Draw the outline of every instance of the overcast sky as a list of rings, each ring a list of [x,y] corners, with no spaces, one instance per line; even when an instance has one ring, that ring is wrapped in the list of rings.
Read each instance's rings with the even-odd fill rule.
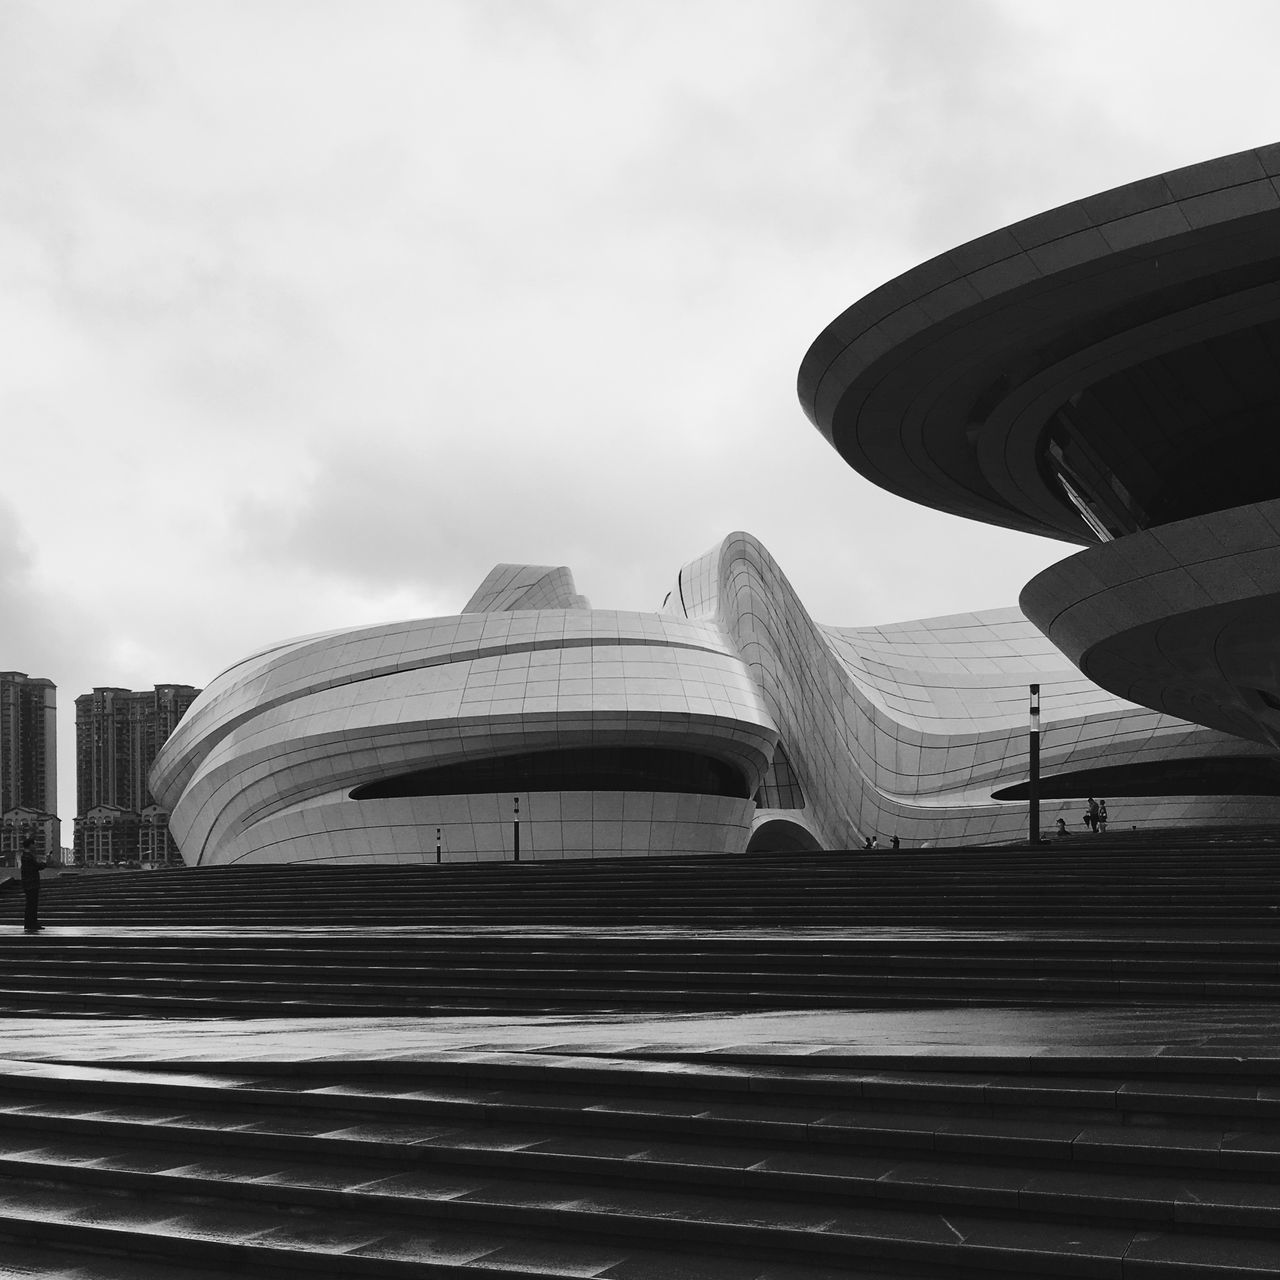
[[[74,697],[96,685],[202,684],[254,648],[292,635],[393,618],[456,612],[494,562],[567,563],[596,607],[658,608],[679,567],[740,527],[762,538],[820,622],[855,626],[1014,603],[1024,580],[1071,548],[928,512],[877,490],[848,469],[801,414],[794,388],[800,359],[821,328],[864,293],[925,258],[1020,217],[1157,171],[1277,140],[1280,7],[1271,0],[1005,0],[290,0],[0,0],[0,667],[52,678],[60,688],[60,813],[74,816]]]

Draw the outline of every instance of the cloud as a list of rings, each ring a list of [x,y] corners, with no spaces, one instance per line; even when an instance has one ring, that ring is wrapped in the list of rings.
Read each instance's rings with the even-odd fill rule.
[[[566,563],[598,606],[656,607],[680,566],[738,527],[762,537],[822,622],[858,624],[1003,603],[1063,549],[918,510],[861,482],[802,419],[794,378],[805,348],[837,312],[922,257],[1053,204],[1167,167],[1262,142],[1278,132],[1270,63],[1280,17],[1267,3],[1165,4],[1157,24],[1145,2],[702,0],[587,5],[574,0],[278,0],[222,5],[123,0],[0,5],[0,421],[5,422],[1,664],[57,679],[65,704],[95,684],[201,683],[248,650],[281,637],[385,617],[456,610],[497,560]]]

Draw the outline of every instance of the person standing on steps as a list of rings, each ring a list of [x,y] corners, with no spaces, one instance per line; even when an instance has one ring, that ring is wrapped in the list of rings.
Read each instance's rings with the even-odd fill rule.
[[[1105,799],[1099,800],[1099,807],[1095,829],[1102,834],[1105,834],[1108,820],[1107,805]]]
[[[1099,816],[1100,809],[1097,801],[1094,797],[1089,797],[1086,818],[1087,824],[1092,832],[1096,834],[1098,830]]]
[[[38,909],[40,882],[40,870],[43,865],[36,856],[32,837],[28,836],[23,841],[20,869],[22,888],[25,898],[24,931],[32,934],[40,931],[41,927],[38,922]]]

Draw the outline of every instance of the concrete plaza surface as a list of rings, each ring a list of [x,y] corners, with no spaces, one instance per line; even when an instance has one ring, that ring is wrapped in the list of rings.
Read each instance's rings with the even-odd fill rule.
[[[919,1057],[951,1068],[992,1063],[1020,1070],[1066,1060],[1099,1064],[1110,1058],[1156,1062],[1185,1058],[1259,1064],[1280,1060],[1280,1024],[1273,1004],[1263,1000],[1092,1003],[1083,1000],[1049,1007],[1003,1003],[891,1008],[775,1009],[747,1011],[648,1012],[623,1008],[583,1012],[434,1015],[430,1016],[135,1017],[9,1016],[0,1021],[0,1058],[86,1063],[199,1062],[426,1059],[441,1053],[509,1053],[664,1057],[826,1058],[861,1063]],[[778,939],[899,944],[964,944],[975,939],[1045,947],[1084,934],[1102,951],[1117,947],[1152,958],[1175,938],[1219,957],[1275,942],[1273,927],[1195,928],[990,929],[972,930],[924,926],[706,929],[644,926],[583,928],[491,925],[488,936],[527,941],[531,952],[543,941],[581,936],[615,943],[733,936],[765,947]],[[338,926],[275,926],[267,934],[255,927],[183,925],[177,928],[57,926],[22,942],[33,958],[62,942],[152,942],[163,951],[188,943],[242,945],[266,936],[340,940],[368,937],[368,930]],[[471,935],[471,929],[437,925],[379,929],[381,937],[446,939]]]
[[[51,892],[46,930],[34,938],[1,928],[0,1109],[0,1277],[100,1280],[212,1280],[212,1276],[454,1277],[468,1271],[528,1280],[814,1280],[989,1275],[1136,1280],[1280,1275],[1280,939],[1274,924],[1280,869],[1271,848],[1234,862],[1142,872],[1110,853],[1070,892],[1038,870],[1029,889],[992,874],[992,910],[981,913],[938,873],[936,913],[922,872],[904,892],[859,888],[855,912],[709,926],[722,894],[686,924],[633,911],[626,923],[511,918],[466,923],[466,903],[415,904],[395,926],[355,925],[347,898],[318,920],[293,897],[234,910],[221,876],[181,883],[213,898],[187,913],[168,900],[87,903]],[[1019,910],[1016,894],[1053,910]]]
[[[108,1063],[426,1060],[438,1055],[502,1053],[658,1058],[826,1059],[869,1064],[920,1057],[935,1067],[992,1066],[1048,1070],[1069,1061],[1104,1067],[1108,1060],[1122,1060],[1154,1069],[1191,1059],[1207,1068],[1229,1071],[1233,1061],[1256,1067],[1280,1063],[1280,1024],[1272,1005],[1231,1003],[1223,1005],[1054,1008],[954,1008],[856,1011],[842,1010],[672,1015],[621,1014],[406,1018],[142,1019],[10,1018],[0,1028],[0,1058],[72,1063]]]

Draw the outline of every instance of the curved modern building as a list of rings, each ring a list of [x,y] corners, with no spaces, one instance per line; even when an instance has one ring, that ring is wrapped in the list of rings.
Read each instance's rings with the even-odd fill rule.
[[[1086,545],[1087,549],[1037,576],[1021,595],[1024,611],[1093,681],[1127,699],[1273,747],[1280,742],[1280,479],[1272,455],[1280,419],[1280,144],[1169,172],[1064,206],[953,249],[880,288],[836,319],[815,342],[800,368],[800,396],[809,416],[851,466],[882,487],[940,510]]]
[[[684,568],[659,612],[592,611],[566,568],[498,565],[459,615],[329,633],[266,648],[211,681],[160,754],[150,781],[188,863],[474,860],[858,846],[873,836],[910,845],[987,842],[1026,834],[1027,685],[1042,686],[1042,824],[1078,823],[1084,797],[1106,796],[1117,825],[1280,821],[1280,482],[1269,461],[1280,401],[1280,146],[1183,169],[1067,205],[952,250],[880,288],[832,322],[803,360],[799,389],[808,414],[852,467],[898,495],[956,514],[1086,546],[1030,583],[1018,608],[851,630],[817,625],[761,543],[739,532]]]
[[[196,702],[157,760],[152,783],[172,802],[171,827],[187,862],[434,859],[438,836],[441,860],[514,857],[518,817],[524,858],[657,849],[669,852],[726,850],[745,846],[754,808],[751,798],[772,759],[777,732],[741,659],[714,623],[667,615],[591,610],[575,592],[569,570],[505,565],[494,569],[461,615],[314,636],[263,651],[219,676]]]
[[[1271,766],[1261,747],[1123,702],[1086,681],[1014,608],[858,630],[816,625],[766,549],[740,532],[682,570],[660,613],[590,610],[566,569],[503,565],[493,571],[460,615],[317,635],[264,650],[216,677],[193,706],[158,758],[151,785],[171,810],[170,826],[188,863],[401,861],[514,859],[518,819],[522,859],[857,846],[873,835],[912,844],[1016,839],[1025,830],[1027,684],[1043,684],[1046,826],[1059,811],[1076,823],[1084,794],[1108,795],[1116,822],[1230,821],[1255,812],[1261,802],[1280,820],[1280,801],[1167,788],[1169,770]],[[1122,800],[1125,778],[1160,773],[1165,794]]]

